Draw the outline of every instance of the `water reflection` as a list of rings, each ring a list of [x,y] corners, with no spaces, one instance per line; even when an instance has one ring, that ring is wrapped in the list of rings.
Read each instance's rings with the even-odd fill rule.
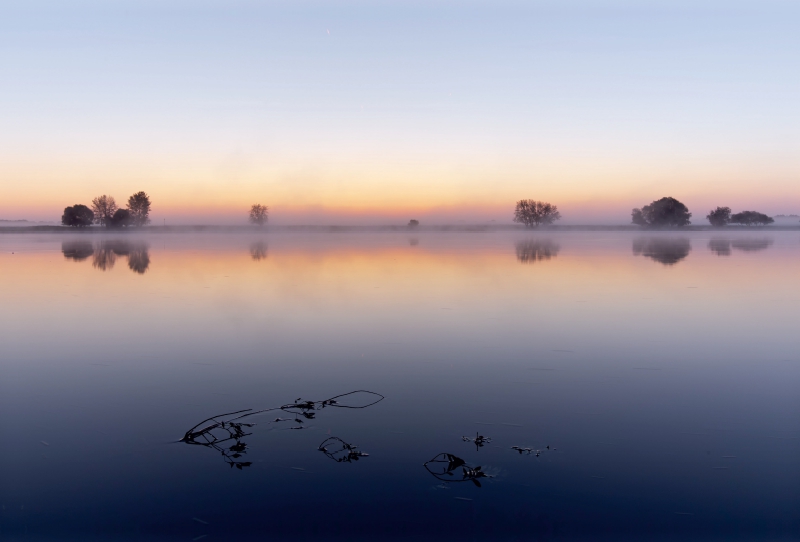
[[[632,249],[634,255],[641,255],[652,259],[665,265],[674,265],[687,257],[691,250],[691,244],[688,238],[673,238],[654,237],[650,238],[642,238],[634,239]]]
[[[484,436],[476,432],[476,436],[472,437],[462,436],[462,440],[466,442],[472,442],[476,447],[476,451],[482,447],[486,444],[490,443],[492,439]]]
[[[91,242],[85,241],[81,241],[66,241],[62,242],[62,252],[67,259],[71,259],[77,262],[84,261],[94,254],[94,248]]]
[[[446,482],[463,482],[470,481],[478,487],[481,487],[480,478],[491,478],[494,476],[489,475],[483,471],[481,466],[471,467],[462,459],[452,454],[446,453],[440,453],[423,465],[429,473],[439,480]]]
[[[267,258],[268,254],[268,249],[267,245],[263,242],[259,241],[250,245],[250,253],[252,260],[259,261]]]
[[[533,263],[544,260],[548,260],[557,256],[561,246],[548,239],[528,239],[516,243],[516,255],[518,260],[522,263]]]
[[[774,240],[769,238],[758,238],[724,239],[718,238],[709,240],[708,246],[709,250],[715,253],[719,256],[729,256],[731,253],[731,249],[741,250],[747,252],[753,252],[765,250],[773,244]]]
[[[330,437],[319,445],[318,449],[331,459],[337,462],[351,462],[358,461],[360,457],[366,457],[370,454],[357,450],[358,446],[348,443],[337,437]]]
[[[258,410],[248,409],[213,416],[202,421],[187,431],[179,441],[191,445],[195,445],[213,449],[221,453],[225,462],[240,469],[251,466],[252,462],[241,462],[237,460],[246,452],[247,446],[241,439],[252,434],[246,432],[249,428],[254,427],[256,423],[240,421],[255,415],[278,411],[293,414],[293,418],[278,417],[269,423],[296,422],[289,430],[300,430],[305,428],[305,420],[315,419],[318,412],[326,408],[363,409],[374,405],[383,400],[383,395],[365,390],[357,390],[320,401],[296,399],[294,402],[277,407]],[[328,452],[325,445],[328,440],[334,440],[340,443],[342,449],[336,448],[331,441],[331,458],[340,461],[350,461],[354,460],[350,454],[368,455],[356,451],[354,446],[346,443],[340,439],[333,437],[323,442],[318,449]],[[226,445],[233,441],[233,446]]]
[[[138,274],[144,274],[148,269],[150,262],[148,245],[143,242],[133,242],[125,240],[104,240],[94,244],[89,241],[62,241],[62,252],[65,258],[77,261],[83,261],[92,256],[92,266],[102,271],[112,270],[118,257],[126,257],[129,269]]]

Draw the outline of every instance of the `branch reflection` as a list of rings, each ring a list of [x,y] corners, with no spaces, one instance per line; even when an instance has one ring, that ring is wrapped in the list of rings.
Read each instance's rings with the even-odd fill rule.
[[[293,402],[281,406],[258,410],[248,409],[213,416],[202,421],[187,431],[179,442],[213,449],[221,453],[225,462],[240,469],[250,466],[252,462],[243,462],[237,461],[246,453],[247,445],[240,439],[253,433],[245,432],[256,423],[241,421],[246,418],[260,414],[277,411],[293,414],[293,418],[278,417],[269,423],[296,422],[287,429],[294,430],[303,429],[305,421],[315,419],[318,412],[327,408],[361,409],[373,406],[384,399],[383,395],[365,390],[357,390],[319,401],[297,399]],[[332,458],[338,461],[343,457],[343,461],[357,460],[350,454],[368,455],[356,451],[354,446],[346,443],[340,439],[334,437],[323,442],[318,449],[325,449],[327,455],[329,444]],[[341,448],[336,447],[331,440],[338,441]],[[233,441],[233,446],[226,445]]]
[[[65,258],[77,261],[83,261],[92,256],[92,266],[102,271],[112,270],[118,257],[126,257],[129,269],[138,274],[144,274],[148,269],[150,262],[148,245],[144,242],[133,242],[125,240],[104,240],[97,243],[83,240],[79,241],[62,241],[62,252]]]
[[[534,263],[538,261],[548,260],[557,256],[561,246],[548,239],[528,239],[516,243],[516,255],[519,262],[524,263]]]
[[[268,254],[268,249],[267,245],[263,242],[257,242],[250,245],[250,253],[252,260],[259,261],[267,258]]]
[[[471,467],[462,459],[452,454],[446,453],[441,453],[423,464],[429,473],[439,480],[446,482],[463,482],[470,481],[478,487],[481,487],[480,478],[492,478],[493,476],[487,474],[483,471],[481,466]]]
[[[349,463],[354,461],[358,461],[360,457],[367,457],[369,454],[359,451],[356,445],[348,443],[337,437],[330,437],[319,445],[318,449],[331,459],[337,462],[345,462]]]

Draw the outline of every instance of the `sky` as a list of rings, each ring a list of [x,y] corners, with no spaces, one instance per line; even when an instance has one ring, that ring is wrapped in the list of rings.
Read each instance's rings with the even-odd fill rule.
[[[59,220],[64,207],[107,193],[122,202],[141,189],[151,195],[153,222],[172,224],[244,224],[251,203],[269,204],[272,224],[393,224],[417,217],[423,224],[512,222],[514,202],[525,197],[556,203],[566,224],[629,223],[630,210],[667,195],[687,203],[697,224],[717,204],[775,214],[800,212],[800,3],[790,1],[630,0],[429,1],[65,0],[15,0],[0,5],[0,219]]]

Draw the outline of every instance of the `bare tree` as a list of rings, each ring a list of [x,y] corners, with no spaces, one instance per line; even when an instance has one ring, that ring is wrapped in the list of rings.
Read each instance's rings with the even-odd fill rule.
[[[261,226],[268,220],[268,206],[263,205],[259,204],[255,204],[251,206],[249,217],[249,221],[254,224]]]
[[[118,208],[113,197],[105,195],[94,198],[92,201],[92,209],[94,213],[94,219],[98,224],[105,225],[110,225],[113,217]]]
[[[525,200],[519,200],[516,204],[514,216],[514,221],[523,224],[527,227],[536,227],[542,224],[551,224],[555,221],[561,218],[556,206],[549,203],[529,199]]]

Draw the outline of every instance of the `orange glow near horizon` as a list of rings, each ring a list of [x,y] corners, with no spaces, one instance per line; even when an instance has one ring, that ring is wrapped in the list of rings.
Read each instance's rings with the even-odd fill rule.
[[[275,161],[271,155],[235,159],[226,164],[223,156],[200,156],[108,157],[70,156],[38,161],[15,159],[0,165],[0,177],[12,180],[0,186],[0,219],[59,220],[63,207],[77,203],[89,204],[93,197],[109,193],[122,205],[129,194],[145,189],[153,200],[152,217],[187,223],[242,223],[250,204],[258,202],[270,206],[272,223],[360,222],[382,222],[419,217],[438,223],[493,220],[510,222],[515,200],[528,197],[558,204],[564,223],[628,222],[630,209],[667,195],[683,200],[694,213],[695,223],[716,205],[727,205],[736,209],[755,208],[771,214],[800,212],[800,184],[795,181],[790,163],[776,163],[766,170],[751,161],[725,162],[714,160],[694,164],[690,159],[664,168],[665,157],[624,161],[619,157],[596,158],[582,163],[559,155],[539,160],[509,159],[500,163],[490,156],[469,158],[450,155],[428,160],[418,154],[407,159],[351,156],[309,158],[312,154],[293,154]],[[316,166],[304,167],[306,160]]]

